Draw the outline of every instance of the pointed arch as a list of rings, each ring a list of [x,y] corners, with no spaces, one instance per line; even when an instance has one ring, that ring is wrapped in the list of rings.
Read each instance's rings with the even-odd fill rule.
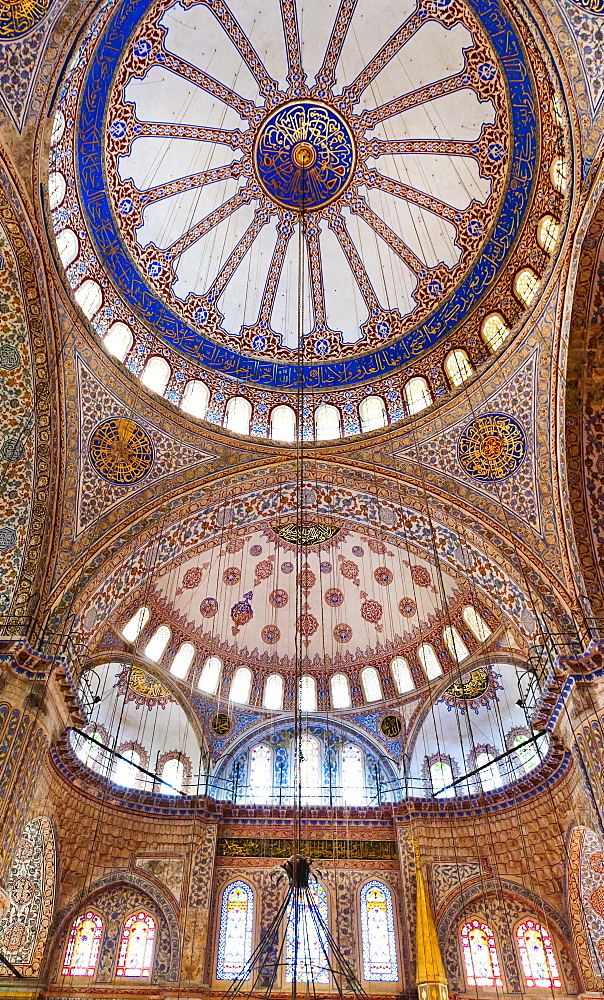
[[[500,965],[494,935],[490,927],[478,919],[473,919],[464,924],[461,930],[461,939],[467,982],[468,986],[488,987],[503,986]]]
[[[86,910],[75,919],[72,925],[67,945],[61,974],[65,976],[93,978],[96,974],[98,963],[100,947],[104,926],[102,919],[94,910]]]
[[[149,978],[151,973],[156,932],[157,927],[156,922],[152,915],[145,910],[138,910],[124,920],[116,968],[116,977],[125,977]]]
[[[369,982],[397,982],[399,977],[392,893],[388,886],[380,880],[372,879],[361,888],[360,895],[363,979]]]
[[[241,976],[252,953],[252,948],[254,917],[254,892],[251,886],[245,881],[238,879],[226,885],[222,892],[219,922],[218,949],[216,968],[216,979],[220,981],[231,981]]]

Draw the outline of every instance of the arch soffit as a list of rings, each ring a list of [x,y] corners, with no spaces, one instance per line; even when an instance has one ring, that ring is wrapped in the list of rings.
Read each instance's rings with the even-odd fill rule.
[[[170,963],[166,978],[170,983],[179,979],[180,959],[180,933],[177,913],[175,905],[164,890],[160,886],[143,875],[128,869],[117,869],[103,876],[87,887],[79,891],[73,899],[56,915],[51,928],[55,944],[60,943],[71,923],[87,904],[95,910],[95,901],[99,900],[106,890],[123,885],[137,889],[150,898],[158,908],[165,920],[170,942]]]

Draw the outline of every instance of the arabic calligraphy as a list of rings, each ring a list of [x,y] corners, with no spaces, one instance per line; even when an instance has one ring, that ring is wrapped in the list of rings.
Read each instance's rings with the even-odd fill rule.
[[[496,482],[506,479],[518,470],[526,454],[526,440],[524,432],[518,421],[510,415],[499,413],[488,413],[480,416],[470,422],[463,431],[458,442],[458,461],[467,474],[473,478],[485,482]]]
[[[334,537],[341,530],[338,526],[319,524],[307,524],[290,523],[283,525],[273,526],[273,530],[276,535],[286,541],[292,544],[302,546],[310,546],[324,543]]]
[[[35,26],[45,17],[49,9],[51,0],[0,0],[0,38],[4,40],[18,38]]]
[[[306,101],[287,105],[272,113],[261,128],[256,141],[254,161],[259,182],[271,199],[284,207],[296,210],[314,210],[326,207],[340,195],[348,185],[354,172],[356,157],[353,137],[347,125],[335,111],[321,103]]]
[[[465,700],[474,698],[478,698],[485,694],[489,686],[489,675],[487,671],[482,668],[478,668],[469,674],[463,675],[461,681],[456,682],[446,689],[444,693],[448,698],[459,700]]]
[[[137,483],[147,475],[153,463],[153,449],[150,437],[141,426],[130,420],[123,418],[113,418],[100,423],[92,433],[89,443],[89,452],[91,463],[100,476],[113,483],[126,486]]]
[[[300,852],[310,858],[335,858],[359,860],[397,860],[397,847],[395,842],[387,841],[303,840],[300,846]],[[291,856],[296,848],[296,842],[292,839],[263,839],[251,838],[219,838],[217,842],[217,857],[256,857],[287,858]]]

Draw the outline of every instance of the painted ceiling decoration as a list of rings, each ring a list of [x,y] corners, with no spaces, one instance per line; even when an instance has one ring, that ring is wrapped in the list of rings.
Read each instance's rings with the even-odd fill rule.
[[[268,5],[265,17],[255,19],[245,3],[201,0],[135,0],[102,13],[60,100],[51,155],[52,176],[77,176],[77,184],[66,186],[52,215],[56,233],[78,233],[79,251],[65,273],[74,290],[90,279],[106,290],[92,324],[101,336],[115,322],[126,323],[149,348],[172,359],[172,350],[200,364],[214,392],[214,378],[233,376],[244,386],[286,390],[300,384],[340,395],[369,380],[399,373],[424,374],[423,356],[434,349],[466,344],[481,353],[475,333],[487,311],[503,309],[511,326],[522,309],[510,286],[516,270],[531,258],[541,271],[549,264],[527,219],[529,203],[537,217],[553,201],[549,169],[557,148],[549,94],[559,86],[540,67],[536,51],[528,65],[516,23],[505,11],[480,0],[423,0],[379,8],[365,0],[343,4],[336,15],[315,0]],[[301,310],[292,289],[301,286]],[[126,364],[138,372],[135,353]]]
[[[153,463],[153,447],[149,435],[139,424],[125,418],[119,417],[104,421],[95,428],[91,436],[89,445],[91,462],[97,472],[104,478],[113,483],[129,485],[139,482],[147,474]]]
[[[487,413],[473,419],[464,429],[458,441],[458,460],[465,471],[474,479],[492,483],[506,479],[519,469],[527,450],[525,434],[521,424],[509,414],[497,413]]]
[[[4,41],[20,38],[43,20],[48,12],[53,0],[4,0],[0,5],[0,40]]]
[[[319,546],[332,539],[342,530],[341,526],[316,523],[288,523],[271,527],[274,533],[281,539],[297,547]]]

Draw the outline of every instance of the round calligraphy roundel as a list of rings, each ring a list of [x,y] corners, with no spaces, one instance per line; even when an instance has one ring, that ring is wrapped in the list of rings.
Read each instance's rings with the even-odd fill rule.
[[[299,101],[280,108],[269,116],[258,132],[254,152],[254,164],[261,186],[269,197],[281,206],[298,212],[315,210],[327,207],[346,189],[353,175],[356,156],[353,136],[344,119],[327,106],[317,102]]]
[[[345,4],[328,9],[316,0],[282,2],[282,18],[259,5],[259,15],[225,1],[132,0],[107,9],[96,45],[74,70],[74,85],[65,92],[64,120],[76,118],[73,134],[82,225],[92,239],[90,277],[98,262],[127,310],[167,343],[208,368],[283,391],[300,383],[300,347],[303,382],[314,388],[360,384],[406,365],[452,333],[493,285],[517,242],[532,194],[537,143],[536,100],[523,46],[502,6],[486,0],[419,0],[415,6]],[[79,86],[77,110],[68,103]]]
[[[149,471],[153,463],[153,448],[150,437],[140,425],[126,418],[111,418],[99,424],[92,433],[89,443],[90,460],[97,473],[107,480],[118,485],[128,486],[140,482]]]
[[[42,21],[48,12],[51,0],[0,0],[0,40],[11,40],[19,38]]]
[[[465,472],[474,479],[485,482],[496,482],[506,479],[518,470],[526,454],[527,449],[525,433],[519,422],[511,415],[500,413],[486,413],[472,420],[463,431],[458,442],[458,459]]]

